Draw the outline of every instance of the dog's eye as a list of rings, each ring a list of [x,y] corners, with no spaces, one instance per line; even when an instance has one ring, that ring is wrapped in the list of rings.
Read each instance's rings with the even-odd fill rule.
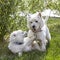
[[[39,21],[34,21],[37,23]]]
[[[31,21],[30,23],[32,23]]]
[[[16,34],[12,35],[15,37],[16,37]]]

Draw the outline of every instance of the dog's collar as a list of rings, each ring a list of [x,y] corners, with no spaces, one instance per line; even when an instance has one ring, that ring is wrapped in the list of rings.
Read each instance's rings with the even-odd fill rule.
[[[24,44],[21,42],[13,42],[18,45]]]
[[[39,32],[41,32],[43,30],[40,28],[35,31],[33,31],[34,33]]]
[[[43,30],[40,28],[35,32],[41,32]]]
[[[45,29],[44,26],[40,28],[41,27],[39,27],[36,32],[40,32],[44,30]]]

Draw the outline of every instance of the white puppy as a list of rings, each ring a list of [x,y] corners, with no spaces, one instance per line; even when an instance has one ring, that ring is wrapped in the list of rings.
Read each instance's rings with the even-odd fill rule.
[[[10,51],[14,53],[18,53],[19,57],[20,55],[21,57],[23,52],[26,52],[36,49],[40,50],[39,49],[38,47],[37,49],[38,45],[36,41],[34,42],[33,43],[34,36],[32,36],[33,34],[29,36],[31,37],[25,37],[27,34],[27,32],[23,32],[22,30],[16,30],[18,31],[13,31],[10,35],[9,43],[8,47]]]
[[[18,31],[13,31],[10,35],[9,43],[8,47],[11,52],[14,53],[18,53],[19,56],[22,56],[22,53],[25,52],[26,52],[37,49],[39,50],[39,48],[37,48],[38,46],[37,42],[32,40],[36,37],[32,36],[33,34],[28,37],[24,37],[27,36],[27,32],[25,32],[21,30],[16,30]]]
[[[23,30],[16,30],[18,31],[13,31],[10,35],[8,48],[10,48],[8,49],[12,51],[10,52],[17,53],[20,55],[22,55],[23,46],[24,42],[24,37],[25,37],[27,33],[22,31]]]
[[[51,39],[50,33],[48,28],[46,24],[44,19],[42,17],[40,12],[37,12],[37,13],[30,15],[27,16],[27,27],[29,28],[28,37],[31,37],[29,36],[33,34],[34,38],[35,36],[34,40],[38,40],[41,41],[40,51],[46,51],[46,45],[47,41],[50,41]]]

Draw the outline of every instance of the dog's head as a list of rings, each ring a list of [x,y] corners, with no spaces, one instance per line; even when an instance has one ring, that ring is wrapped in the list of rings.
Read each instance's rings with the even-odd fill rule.
[[[10,42],[23,42],[23,40],[27,33],[21,30],[16,30],[18,31],[13,31],[10,35]]]
[[[37,31],[39,29],[43,27],[44,23],[40,12],[37,12],[37,13],[30,15],[27,16],[27,27],[33,31]]]

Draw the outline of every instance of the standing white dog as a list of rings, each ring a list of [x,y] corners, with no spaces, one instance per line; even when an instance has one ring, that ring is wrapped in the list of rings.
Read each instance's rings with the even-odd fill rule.
[[[35,38],[33,39],[41,41],[40,51],[46,51],[46,43],[51,40],[51,38],[49,30],[46,24],[44,19],[42,17],[40,12],[37,12],[37,13],[30,15],[27,16],[27,27],[29,28],[28,37],[30,37],[33,33],[33,35]],[[32,37],[31,36],[31,38],[32,38]]]

